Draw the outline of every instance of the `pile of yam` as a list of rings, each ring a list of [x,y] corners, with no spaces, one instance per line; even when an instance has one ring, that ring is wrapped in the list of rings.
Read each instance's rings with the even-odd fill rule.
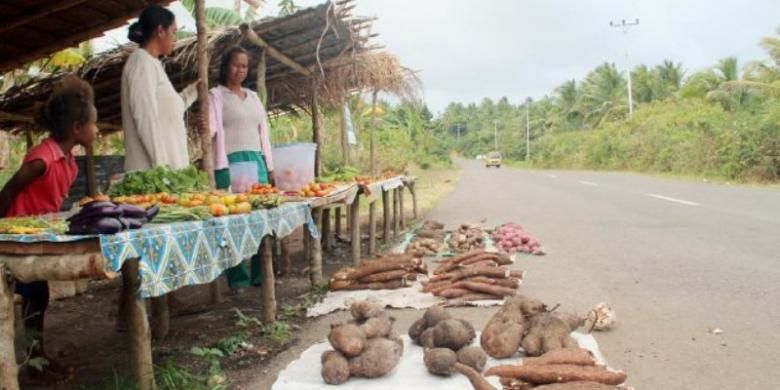
[[[445,234],[444,229],[444,225],[435,221],[425,221],[415,235],[415,236],[405,250],[405,253],[410,254],[416,257],[436,256],[442,250]]]
[[[486,244],[485,241],[485,235],[481,226],[475,225],[463,224],[455,231],[453,231],[450,237],[447,241],[448,246],[451,252],[456,253],[462,253],[477,249],[484,249]]]
[[[364,261],[358,268],[344,268],[336,272],[329,281],[331,290],[365,290],[394,289],[409,286],[410,282],[414,282],[419,274],[427,275],[427,269],[422,259],[404,254],[402,255],[389,255],[370,261]]]
[[[385,375],[393,370],[398,364],[403,353],[403,342],[399,334],[393,330],[394,319],[387,314],[382,306],[376,303],[365,301],[360,301],[352,304],[350,309],[353,319],[349,323],[332,325],[328,338],[331,346],[335,349],[324,352],[321,357],[321,375],[325,383],[335,385],[345,383],[351,376],[366,378],[377,378]]]
[[[625,389],[622,385],[627,378],[626,374],[620,371],[612,371],[603,366],[597,365],[593,356],[589,351],[576,347],[551,350],[538,357],[528,357],[515,364],[501,365],[492,367],[486,371],[486,376],[499,376],[504,390],[524,390],[528,389],[555,390],[604,390]]]
[[[424,364],[430,373],[439,376],[449,376],[455,373],[460,373],[466,376],[477,390],[489,390],[494,389],[481,374],[485,367],[487,356],[481,348],[476,346],[470,346],[476,336],[473,326],[465,320],[453,318],[445,308],[439,306],[435,306],[428,309],[423,316],[413,323],[409,330],[409,335],[413,342],[424,347]]]
[[[522,271],[510,271],[506,266],[512,263],[511,259],[506,254],[481,250],[474,250],[454,257],[440,263],[438,267],[433,271],[433,275],[428,281],[423,283],[423,292],[429,292],[440,297],[461,302],[466,302],[482,300],[499,300],[505,297],[515,295],[523,276]]]

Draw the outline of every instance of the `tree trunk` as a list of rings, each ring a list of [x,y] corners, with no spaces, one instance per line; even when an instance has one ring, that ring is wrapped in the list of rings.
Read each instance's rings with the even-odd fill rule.
[[[212,189],[215,185],[210,131],[208,125],[208,75],[209,59],[207,53],[207,29],[205,11],[205,0],[196,0],[195,9],[196,13],[195,17],[196,21],[197,39],[197,66],[199,84],[198,89],[199,114],[201,118],[199,125],[199,131],[202,153],[202,168],[207,174]]]
[[[271,236],[265,236],[262,241],[262,260],[263,278],[264,278],[262,286],[263,306],[263,322],[268,324],[275,322],[276,312],[275,281],[275,277],[273,267],[272,238]]]

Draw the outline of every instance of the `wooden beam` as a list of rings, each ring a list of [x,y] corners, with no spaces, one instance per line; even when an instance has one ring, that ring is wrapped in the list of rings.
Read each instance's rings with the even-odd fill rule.
[[[66,9],[71,8],[79,4],[86,2],[88,0],[67,0],[48,7],[40,8],[34,13],[21,17],[17,17],[12,20],[4,21],[6,24],[0,23],[0,33],[10,30],[17,27],[34,21],[47,16]]]
[[[312,133],[313,141],[316,145],[315,156],[315,164],[314,169],[315,177],[320,177],[321,171],[321,151],[322,147],[321,128],[321,121],[319,109],[318,96],[319,84],[317,75],[312,78],[311,114],[312,118]]]
[[[271,57],[306,76],[311,76],[312,72],[295,61],[277,49],[271,46],[252,30],[247,23],[242,23],[239,27],[245,40],[254,45],[266,49]]]
[[[197,36],[197,70],[199,80],[198,89],[199,114],[200,116],[199,129],[202,157],[202,168],[208,176],[210,187],[213,189],[215,185],[210,131],[208,125],[208,113],[209,109],[208,98],[208,70],[209,60],[207,50],[208,43],[207,36],[207,30],[205,10],[205,0],[196,0],[195,7],[196,15],[195,13]]]

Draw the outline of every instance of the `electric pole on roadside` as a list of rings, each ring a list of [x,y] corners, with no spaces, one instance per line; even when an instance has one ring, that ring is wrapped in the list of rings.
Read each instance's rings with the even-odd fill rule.
[[[528,97],[526,100],[526,161],[529,161],[530,157],[530,106],[532,102],[532,98]]]
[[[497,122],[498,121],[494,120],[494,150],[497,151],[498,151],[497,132]]]
[[[624,20],[617,22],[610,21],[610,26],[616,28],[621,28],[626,38],[625,58],[627,73],[628,102],[629,113],[629,117],[631,117],[633,113],[632,85],[631,74],[631,70],[629,60],[629,47],[628,40],[627,36],[629,28],[635,26],[639,25],[639,20],[637,17],[633,22]]]

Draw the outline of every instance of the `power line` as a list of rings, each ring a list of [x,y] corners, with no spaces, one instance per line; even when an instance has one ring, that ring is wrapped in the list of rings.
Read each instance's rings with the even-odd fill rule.
[[[628,101],[629,115],[630,118],[633,113],[632,83],[631,76],[631,70],[629,60],[629,46],[626,42],[625,57],[627,73]],[[610,26],[616,28],[621,28],[625,36],[627,36],[630,27],[639,26],[639,19],[637,18],[632,22],[630,21],[628,22],[624,19],[619,22],[610,21]]]

